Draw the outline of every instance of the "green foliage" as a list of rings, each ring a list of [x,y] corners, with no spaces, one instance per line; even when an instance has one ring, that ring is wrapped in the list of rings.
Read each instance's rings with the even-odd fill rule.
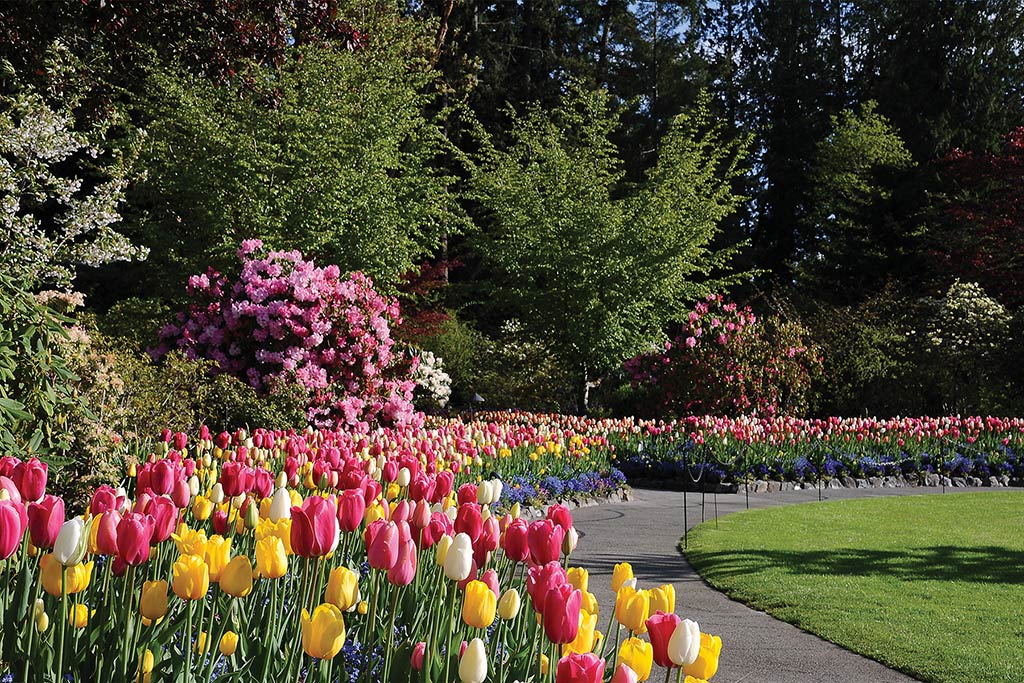
[[[810,176],[811,196],[797,276],[801,286],[810,292],[829,292],[836,302],[859,302],[868,293],[878,290],[886,277],[892,275],[907,258],[908,245],[905,224],[900,221],[898,201],[895,190],[914,166],[914,162],[899,136],[886,119],[877,112],[875,102],[867,102],[857,112],[846,110],[832,118],[832,131],[818,144]]]
[[[72,384],[77,378],[61,348],[61,342],[70,339],[66,326],[71,320],[37,300],[6,274],[0,274],[0,447],[7,453],[24,457],[41,454],[55,454],[67,449],[70,442],[69,428],[76,413],[88,417],[88,410]]]
[[[732,193],[728,180],[736,176],[743,146],[721,140],[720,127],[711,124],[705,100],[689,115],[678,117],[662,141],[657,163],[640,187],[622,187],[619,157],[608,137],[618,123],[607,93],[574,86],[559,107],[549,112],[533,105],[513,122],[511,146],[505,150],[488,148],[471,179],[471,195],[488,213],[492,228],[483,235],[478,246],[487,262],[498,271],[501,285],[496,302],[521,320],[525,333],[549,346],[558,363],[576,378],[580,409],[585,410],[589,381],[645,347],[679,309],[679,303],[733,280],[721,276],[736,248],[714,249],[719,222],[735,210],[741,199]]]
[[[254,238],[297,249],[321,262],[336,263],[344,270],[363,270],[386,290],[393,290],[399,276],[436,249],[444,237],[465,225],[449,188],[454,180],[436,165],[449,148],[438,126],[422,112],[434,100],[427,87],[435,76],[428,59],[432,45],[428,26],[375,2],[356,3],[361,29],[373,38],[366,48],[350,52],[310,45],[292,47],[282,67],[271,70],[258,64],[225,86],[215,84],[170,65],[156,69],[148,81],[149,143],[143,153],[148,177],[131,197],[142,240],[154,250],[153,270],[145,279],[176,293],[185,273],[201,272],[209,263],[223,269],[243,239]]]

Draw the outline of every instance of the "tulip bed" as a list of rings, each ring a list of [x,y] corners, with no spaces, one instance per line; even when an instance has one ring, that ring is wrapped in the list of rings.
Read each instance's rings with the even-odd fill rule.
[[[647,679],[655,662],[689,683],[710,679],[716,671],[722,641],[675,615],[675,591],[671,585],[639,590],[627,562],[615,568],[616,605],[598,608],[585,571],[570,565],[578,537],[569,508],[556,504],[522,517],[519,503],[503,504],[509,485],[490,475],[499,472],[510,479],[586,473],[614,455],[598,432],[568,434],[569,425],[508,422],[449,425],[433,432],[353,434],[340,431],[201,433],[197,438],[167,433],[156,451],[129,469],[121,487],[98,487],[82,515],[47,491],[49,468],[36,459],[0,458],[0,596],[3,613],[0,653],[5,679],[15,681],[464,681],[635,681]],[[598,619],[607,617],[605,631],[598,631]]]

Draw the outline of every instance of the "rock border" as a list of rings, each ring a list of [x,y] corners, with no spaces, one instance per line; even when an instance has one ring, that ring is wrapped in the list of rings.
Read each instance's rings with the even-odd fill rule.
[[[916,487],[935,488],[943,486],[952,488],[995,487],[1024,486],[1024,480],[1015,480],[1006,475],[1000,477],[990,476],[986,480],[976,477],[949,477],[932,473],[917,475],[901,475],[861,478],[847,476],[822,479],[821,489],[912,488]],[[635,488],[713,493],[736,493],[744,489],[743,484],[733,483],[705,484],[687,481],[681,478],[665,479],[638,478],[630,482]],[[761,494],[818,488],[818,483],[813,481],[798,482],[774,480],[751,480],[746,490],[753,494]]]

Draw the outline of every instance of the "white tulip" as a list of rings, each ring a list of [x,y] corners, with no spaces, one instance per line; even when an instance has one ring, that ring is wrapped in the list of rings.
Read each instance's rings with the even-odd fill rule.
[[[485,480],[479,483],[477,487],[477,503],[481,505],[487,504],[491,502],[491,487],[490,482]]]
[[[503,491],[503,482],[499,479],[495,479],[491,481],[491,503],[497,503],[500,501],[501,495]]]
[[[88,537],[88,526],[81,517],[75,517],[62,525],[55,542],[53,553],[55,559],[64,567],[73,566],[82,562],[87,551]]]
[[[397,472],[396,482],[399,486],[403,488],[408,486],[410,482],[411,476],[410,472],[407,468],[403,467]]]
[[[288,481],[288,477],[286,472],[282,471],[277,476],[275,480],[275,484],[276,488],[286,488]]]
[[[222,484],[218,481],[212,488],[211,493],[209,498],[214,505],[218,505],[222,503],[224,499],[224,494]]]
[[[292,500],[287,490],[280,486],[274,493],[270,507],[269,514],[270,521],[275,523],[283,519],[291,519],[291,514]]]
[[[462,683],[484,683],[487,676],[487,661],[486,652],[483,641],[479,638],[474,638],[467,647],[459,663],[459,676]]]
[[[564,555],[569,556],[577,547],[579,539],[579,534],[573,525],[564,536],[562,544],[562,551]]]
[[[700,647],[700,632],[698,624],[692,620],[686,619],[678,624],[673,632],[668,645],[668,654],[672,662],[678,666],[688,665],[696,661]]]
[[[459,533],[455,537],[446,555],[444,562],[444,572],[449,579],[455,581],[461,581],[467,578],[471,572],[473,558],[471,540],[465,533]]]
[[[199,494],[200,487],[200,483],[198,477],[194,474],[188,479],[188,484],[191,498]]]

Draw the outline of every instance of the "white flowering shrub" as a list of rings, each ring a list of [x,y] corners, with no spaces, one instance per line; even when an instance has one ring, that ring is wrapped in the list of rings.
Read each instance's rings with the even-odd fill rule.
[[[86,134],[74,131],[70,112],[51,109],[38,94],[30,93],[0,103],[0,260],[7,274],[34,287],[46,285],[69,290],[79,265],[97,266],[114,261],[144,259],[149,250],[132,244],[112,227],[121,219],[117,208],[123,199],[126,178],[123,164],[113,163],[105,166],[106,179],[91,184],[69,171],[86,163],[94,166],[102,154],[89,143]]]
[[[939,302],[938,309],[928,325],[927,338],[930,346],[944,355],[956,359],[985,357],[996,351],[1005,343],[1009,329],[1010,316],[1005,307],[987,295],[983,288],[977,283],[963,283],[957,280],[949,289],[944,298]]]
[[[419,361],[413,374],[413,378],[418,389],[415,398],[432,406],[443,408],[448,404],[451,396],[451,378],[444,369],[442,359],[429,351],[420,351],[419,356]]]

